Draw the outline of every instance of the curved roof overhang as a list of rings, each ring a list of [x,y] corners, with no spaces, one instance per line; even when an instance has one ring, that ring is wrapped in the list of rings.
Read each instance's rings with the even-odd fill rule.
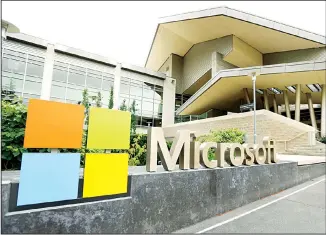
[[[316,48],[325,46],[326,42],[325,36],[320,35],[257,16],[225,7],[217,7],[219,8],[210,9],[161,18],[157,28],[145,66],[146,67],[156,71],[161,67],[170,54],[174,53],[180,56],[184,56],[193,45],[202,42],[229,35],[234,35],[253,47],[263,54],[277,52],[311,48]]]
[[[11,23],[7,21],[3,20],[1,20],[2,29],[3,28],[5,28],[6,29],[8,33],[19,33],[20,31],[18,27]]]
[[[249,88],[250,92],[250,97],[252,97],[252,80],[250,74],[255,71],[258,74],[256,82],[256,88],[259,89],[276,88],[280,90],[287,90],[286,87],[298,84],[302,84],[301,91],[305,93],[311,92],[313,102],[317,104],[321,102],[320,92],[313,92],[305,85],[312,84],[326,84],[326,61],[307,61],[295,63],[282,64],[235,69],[226,70],[222,70],[218,73],[203,86],[192,96],[176,111],[177,115],[186,115],[201,114],[211,109],[216,109],[234,112],[239,112],[240,100],[244,98],[243,88]],[[289,102],[293,104],[295,103],[295,93],[288,92]],[[283,95],[276,95],[277,104],[284,104]],[[301,103],[306,105],[307,101],[305,96],[301,94]]]

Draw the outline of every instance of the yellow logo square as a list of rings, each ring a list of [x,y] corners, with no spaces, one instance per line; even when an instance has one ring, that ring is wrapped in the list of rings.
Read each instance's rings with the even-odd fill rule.
[[[108,109],[91,107],[90,109],[89,116],[88,136],[87,143],[87,148],[94,149],[129,149],[130,141],[130,130],[131,116],[130,112],[117,110],[112,110]]]
[[[86,159],[85,164],[84,175],[83,198],[90,197],[110,195],[125,193],[127,192],[128,176],[128,161],[129,155],[126,153],[117,153],[107,154],[95,153],[86,154]]]

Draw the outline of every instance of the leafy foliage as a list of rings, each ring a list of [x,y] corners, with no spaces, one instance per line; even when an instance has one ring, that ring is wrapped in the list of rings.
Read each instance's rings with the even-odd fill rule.
[[[131,135],[135,135],[136,133],[136,102],[134,99],[133,101],[129,109],[129,110],[131,113],[131,120],[130,133]]]
[[[111,86],[110,90],[110,94],[109,98],[108,107],[110,109],[112,109],[114,105],[113,100],[113,87]]]
[[[2,167],[5,169],[19,169],[21,161],[22,153],[27,152],[27,151],[23,146],[25,126],[27,114],[27,110],[26,106],[22,104],[21,100],[18,102],[15,98],[15,102],[5,101],[1,102],[2,109],[1,130],[1,137],[2,141],[1,145],[2,153]]]
[[[24,137],[27,114],[27,107],[23,104],[21,99],[16,96],[12,93],[2,91],[2,97],[8,97],[2,100],[2,123],[1,127],[2,143],[2,165],[4,170],[13,169],[20,169],[22,153],[27,152],[50,152],[50,149],[27,149],[23,148]],[[129,109],[131,113],[130,148],[127,150],[113,150],[110,152],[129,152],[129,165],[146,165],[147,135],[141,134],[136,134],[136,104],[134,100]],[[92,101],[97,107],[101,107],[101,100],[102,98],[100,93],[93,97],[89,96],[87,88],[82,92],[83,99],[78,104],[85,106],[85,118],[84,122],[85,126],[88,126],[89,118],[89,109],[92,105]],[[83,167],[85,162],[84,161],[86,153],[103,153],[105,150],[86,149],[88,131],[86,127],[83,132],[82,143],[82,147],[79,149],[58,149],[61,153],[76,152],[81,153],[81,167]],[[120,108],[122,110],[129,110],[124,100]],[[109,102],[109,106],[113,107],[113,89],[111,89],[112,99],[112,103]]]
[[[130,144],[130,149],[128,150],[129,156],[129,165],[132,166],[146,165],[146,161],[147,141],[147,136],[143,134],[137,134],[135,135],[131,135]]]
[[[119,106],[119,110],[126,111],[127,111],[127,109],[126,100],[124,99],[120,107]]]
[[[319,141],[322,143],[326,144],[326,136],[324,136],[320,138]]]
[[[202,143],[203,142],[207,142],[226,143],[244,143],[244,139],[245,133],[235,128],[231,128],[231,129],[216,131],[211,131],[210,134],[201,136],[197,138],[198,141]]]
[[[197,138],[197,141],[202,142],[200,143],[207,142],[226,143],[238,143],[243,144],[244,142],[245,133],[236,128],[232,128],[230,129],[223,130],[217,131],[211,131],[210,134],[201,136]],[[215,154],[213,149],[210,149],[208,153],[208,157],[210,161],[211,160],[215,159]]]

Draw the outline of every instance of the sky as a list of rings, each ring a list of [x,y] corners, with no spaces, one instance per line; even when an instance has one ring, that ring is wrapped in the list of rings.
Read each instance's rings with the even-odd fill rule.
[[[117,1],[32,1],[2,1],[2,18],[16,25],[22,33],[28,34],[42,38],[52,43],[59,43],[111,58],[117,61],[140,66],[144,66],[156,29],[159,17],[216,7],[225,6],[250,13],[283,23],[325,36],[325,13],[326,3],[322,1],[263,1],[259,2],[255,1],[169,1],[151,2],[141,1],[137,2]]]

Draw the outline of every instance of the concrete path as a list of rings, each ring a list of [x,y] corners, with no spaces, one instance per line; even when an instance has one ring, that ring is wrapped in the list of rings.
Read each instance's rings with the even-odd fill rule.
[[[313,180],[255,202],[221,215],[212,218],[175,232],[176,233],[325,233],[325,175]]]
[[[280,161],[288,162],[291,161],[298,162],[298,165],[303,165],[321,163],[326,162],[326,157],[324,156],[316,156],[298,155],[293,155],[281,154],[277,154],[277,159]]]

